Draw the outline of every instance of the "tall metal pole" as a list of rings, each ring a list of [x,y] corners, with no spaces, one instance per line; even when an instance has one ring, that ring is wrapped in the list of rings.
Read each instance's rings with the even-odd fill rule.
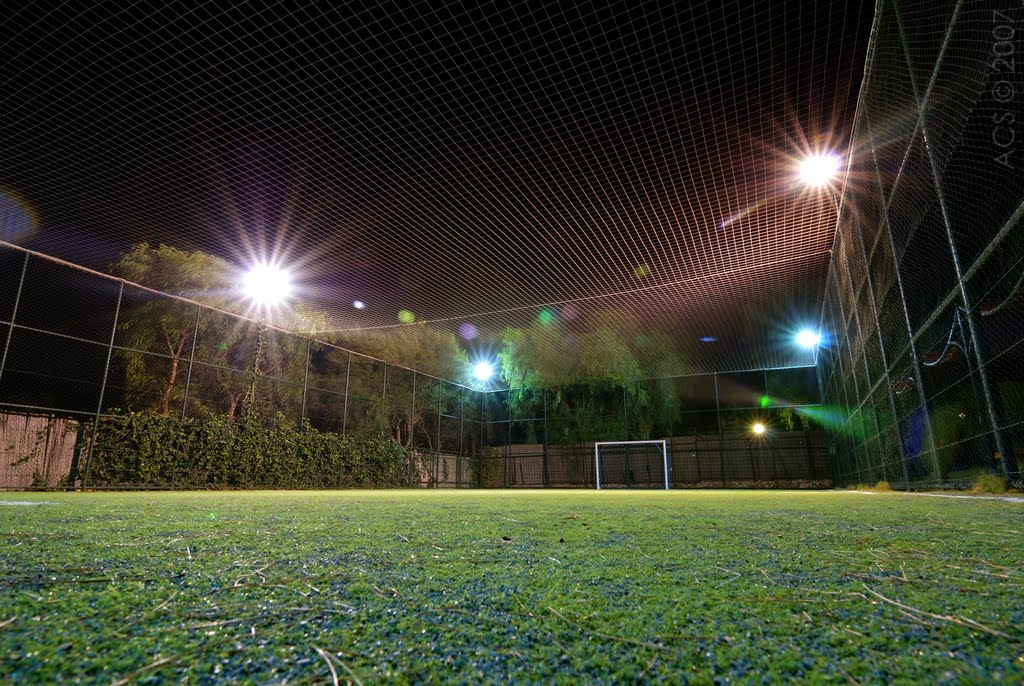
[[[117,329],[125,282],[121,280],[119,288],[113,323],[108,344],[108,352],[106,360],[104,374],[96,409],[90,442],[82,482],[82,489],[86,488],[93,459],[99,421],[102,410],[106,386],[108,379],[111,357]]]
[[[348,354],[346,374],[345,392],[343,402],[343,419],[342,434],[345,435],[347,430],[347,411],[349,394],[352,353],[350,350]]]
[[[183,423],[186,417],[188,397],[190,389],[190,383],[194,361],[194,356],[196,345],[201,308],[197,306],[191,347],[188,368],[186,378],[182,408],[180,419]]]
[[[460,390],[459,442],[459,447],[458,460],[456,464],[456,486],[461,486],[462,482],[462,468],[464,457],[464,432],[465,410],[465,389]]]
[[[542,390],[543,414],[543,461],[542,463],[544,484],[547,488],[550,484],[549,461],[548,417],[547,414],[548,408],[547,401],[546,390]]]
[[[311,335],[307,340],[304,375],[303,379],[302,398],[300,416],[300,426],[304,425],[306,416],[306,406],[308,379],[311,350]]]
[[[10,323],[3,351],[2,357],[0,357],[0,380],[2,378],[10,343],[15,325],[16,318],[25,277],[30,253],[26,252],[13,305]]]

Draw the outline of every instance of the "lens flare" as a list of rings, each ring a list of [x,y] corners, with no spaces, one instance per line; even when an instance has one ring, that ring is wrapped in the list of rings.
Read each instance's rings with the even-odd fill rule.
[[[765,433],[766,429],[765,425],[759,422],[753,425],[752,428],[753,433],[757,435],[761,435]]]
[[[473,375],[478,381],[485,382],[490,380],[494,373],[494,368],[492,364],[485,361],[481,361],[474,366],[472,371]]]
[[[366,308],[366,304],[363,301],[359,300],[355,300],[352,304],[353,307],[358,310],[362,310]]]
[[[828,184],[837,176],[841,163],[840,157],[833,154],[820,154],[807,157],[799,166],[799,177],[804,184],[814,187],[820,187]]]
[[[400,322],[404,324],[411,324],[415,322],[416,318],[415,314],[409,310],[404,309],[399,311],[397,317]]]
[[[274,265],[268,264],[261,264],[253,267],[245,276],[243,282],[243,287],[246,294],[255,304],[262,306],[271,306],[279,304],[287,298],[291,292],[291,279],[288,272]]]
[[[797,334],[796,341],[803,348],[808,349],[816,347],[820,344],[821,338],[820,334],[818,332],[808,329],[804,329]]]
[[[538,319],[542,325],[547,325],[551,324],[554,320],[555,316],[553,311],[549,309],[542,309],[538,314]]]
[[[467,322],[459,326],[459,333],[460,337],[468,341],[475,339],[478,336],[479,332],[476,326]]]
[[[0,188],[0,240],[10,243],[15,243],[28,237],[34,232],[38,224],[38,218],[36,212],[27,201],[15,192]]]

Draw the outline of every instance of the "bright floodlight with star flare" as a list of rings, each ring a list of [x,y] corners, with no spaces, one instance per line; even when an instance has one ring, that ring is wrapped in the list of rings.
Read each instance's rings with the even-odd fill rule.
[[[765,425],[759,422],[752,425],[752,431],[757,435],[761,435],[765,433],[766,429]]]
[[[472,371],[474,378],[481,382],[485,382],[490,380],[494,373],[493,365],[485,361],[481,361],[475,365]]]
[[[256,305],[269,307],[279,304],[288,297],[291,291],[291,280],[288,272],[276,266],[267,264],[262,264],[254,267],[244,276],[243,286],[246,296],[252,300]]]
[[[820,154],[808,157],[800,163],[799,174],[801,181],[808,186],[819,187],[829,184],[838,174],[841,162],[840,158],[833,154]]]
[[[819,333],[809,329],[802,329],[797,335],[796,341],[802,348],[809,349],[817,347],[820,343],[821,337]]]

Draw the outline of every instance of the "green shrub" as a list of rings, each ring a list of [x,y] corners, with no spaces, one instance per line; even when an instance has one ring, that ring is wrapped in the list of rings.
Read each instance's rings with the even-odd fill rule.
[[[875,486],[873,490],[877,492],[891,492],[892,489],[888,481],[883,480],[878,482]]]
[[[1007,492],[1007,485],[1006,481],[1002,476],[991,474],[980,474],[975,479],[971,491],[975,493],[983,493],[1002,494]]]
[[[166,415],[130,412],[100,419],[87,485],[96,487],[131,486],[166,488],[267,488],[400,487],[413,485],[411,453],[386,437],[355,437],[321,432],[307,424],[296,426],[280,417],[271,425],[250,421],[211,416],[182,421]]]

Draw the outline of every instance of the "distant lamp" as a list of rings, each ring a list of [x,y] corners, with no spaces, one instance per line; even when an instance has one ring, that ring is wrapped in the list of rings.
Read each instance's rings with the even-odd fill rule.
[[[485,361],[481,361],[474,366],[472,371],[474,378],[481,382],[486,382],[490,380],[494,373],[494,369],[493,365]]]
[[[808,329],[802,329],[797,335],[796,340],[799,346],[806,349],[811,349],[815,348],[820,344],[821,336],[818,332]]]
[[[269,307],[282,303],[292,291],[290,273],[274,265],[262,264],[254,267],[246,274],[243,280],[243,288],[246,296],[259,306]]]
[[[808,157],[799,164],[799,179],[806,185],[814,187],[826,186],[837,177],[841,164],[841,159],[836,154],[821,154]]]
[[[765,424],[758,422],[752,426],[752,430],[755,435],[763,435],[766,430]]]

